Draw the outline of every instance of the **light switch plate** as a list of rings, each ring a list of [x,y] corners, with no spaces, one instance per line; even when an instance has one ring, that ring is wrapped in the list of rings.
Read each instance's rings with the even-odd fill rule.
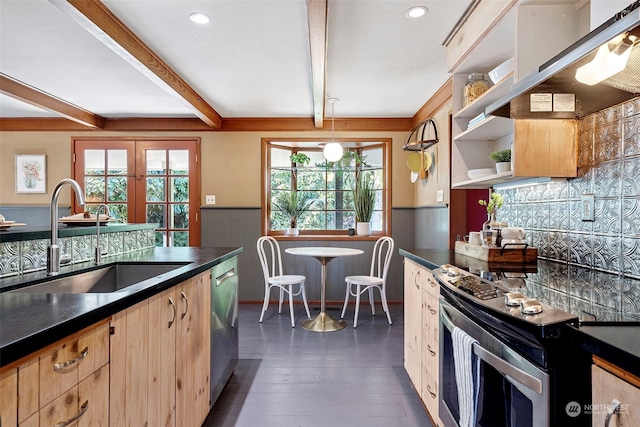
[[[216,196],[214,195],[206,195],[206,199],[205,201],[207,205],[215,205],[216,203]]]
[[[444,200],[444,191],[442,190],[437,190],[437,202],[443,202]]]
[[[587,194],[582,194],[581,199],[581,217],[582,221],[595,221],[594,194],[592,193],[585,193]]]

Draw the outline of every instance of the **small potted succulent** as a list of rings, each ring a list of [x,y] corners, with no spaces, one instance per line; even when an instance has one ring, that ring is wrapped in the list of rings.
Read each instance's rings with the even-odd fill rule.
[[[292,163],[293,163],[298,167],[303,167],[306,162],[307,165],[310,161],[310,159],[306,154],[302,153],[294,153],[289,157]]]
[[[496,169],[497,173],[502,173],[511,170],[511,149],[505,149],[490,153],[489,156],[496,164]]]

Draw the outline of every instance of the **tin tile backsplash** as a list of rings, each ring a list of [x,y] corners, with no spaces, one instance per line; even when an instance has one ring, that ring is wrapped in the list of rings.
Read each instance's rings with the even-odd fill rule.
[[[640,279],[640,97],[583,118],[578,125],[578,178],[499,190],[506,203],[498,213],[498,219],[526,229],[528,242],[538,248],[540,258],[609,272],[622,276],[621,283],[625,283],[623,278]],[[627,310],[636,303],[624,293],[608,291],[596,297],[616,301],[615,310]],[[595,221],[583,221],[581,217],[582,194],[594,193],[595,201]],[[603,288],[613,289],[608,285]]]

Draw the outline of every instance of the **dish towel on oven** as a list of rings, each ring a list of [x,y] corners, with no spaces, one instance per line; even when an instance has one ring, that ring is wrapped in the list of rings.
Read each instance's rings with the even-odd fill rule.
[[[473,353],[473,344],[478,342],[476,340],[461,329],[454,326],[452,333],[452,341],[456,383],[457,387],[460,417],[459,424],[460,427],[475,427],[475,422],[476,407],[478,388],[479,358]]]

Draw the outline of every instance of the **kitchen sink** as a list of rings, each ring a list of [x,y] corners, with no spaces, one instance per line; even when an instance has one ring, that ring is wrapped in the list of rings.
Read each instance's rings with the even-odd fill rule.
[[[9,291],[15,293],[57,293],[68,294],[91,293],[109,293],[118,291],[146,280],[163,274],[178,268],[188,263],[166,264],[150,264],[120,263],[110,265],[97,269],[68,276],[62,277]]]

